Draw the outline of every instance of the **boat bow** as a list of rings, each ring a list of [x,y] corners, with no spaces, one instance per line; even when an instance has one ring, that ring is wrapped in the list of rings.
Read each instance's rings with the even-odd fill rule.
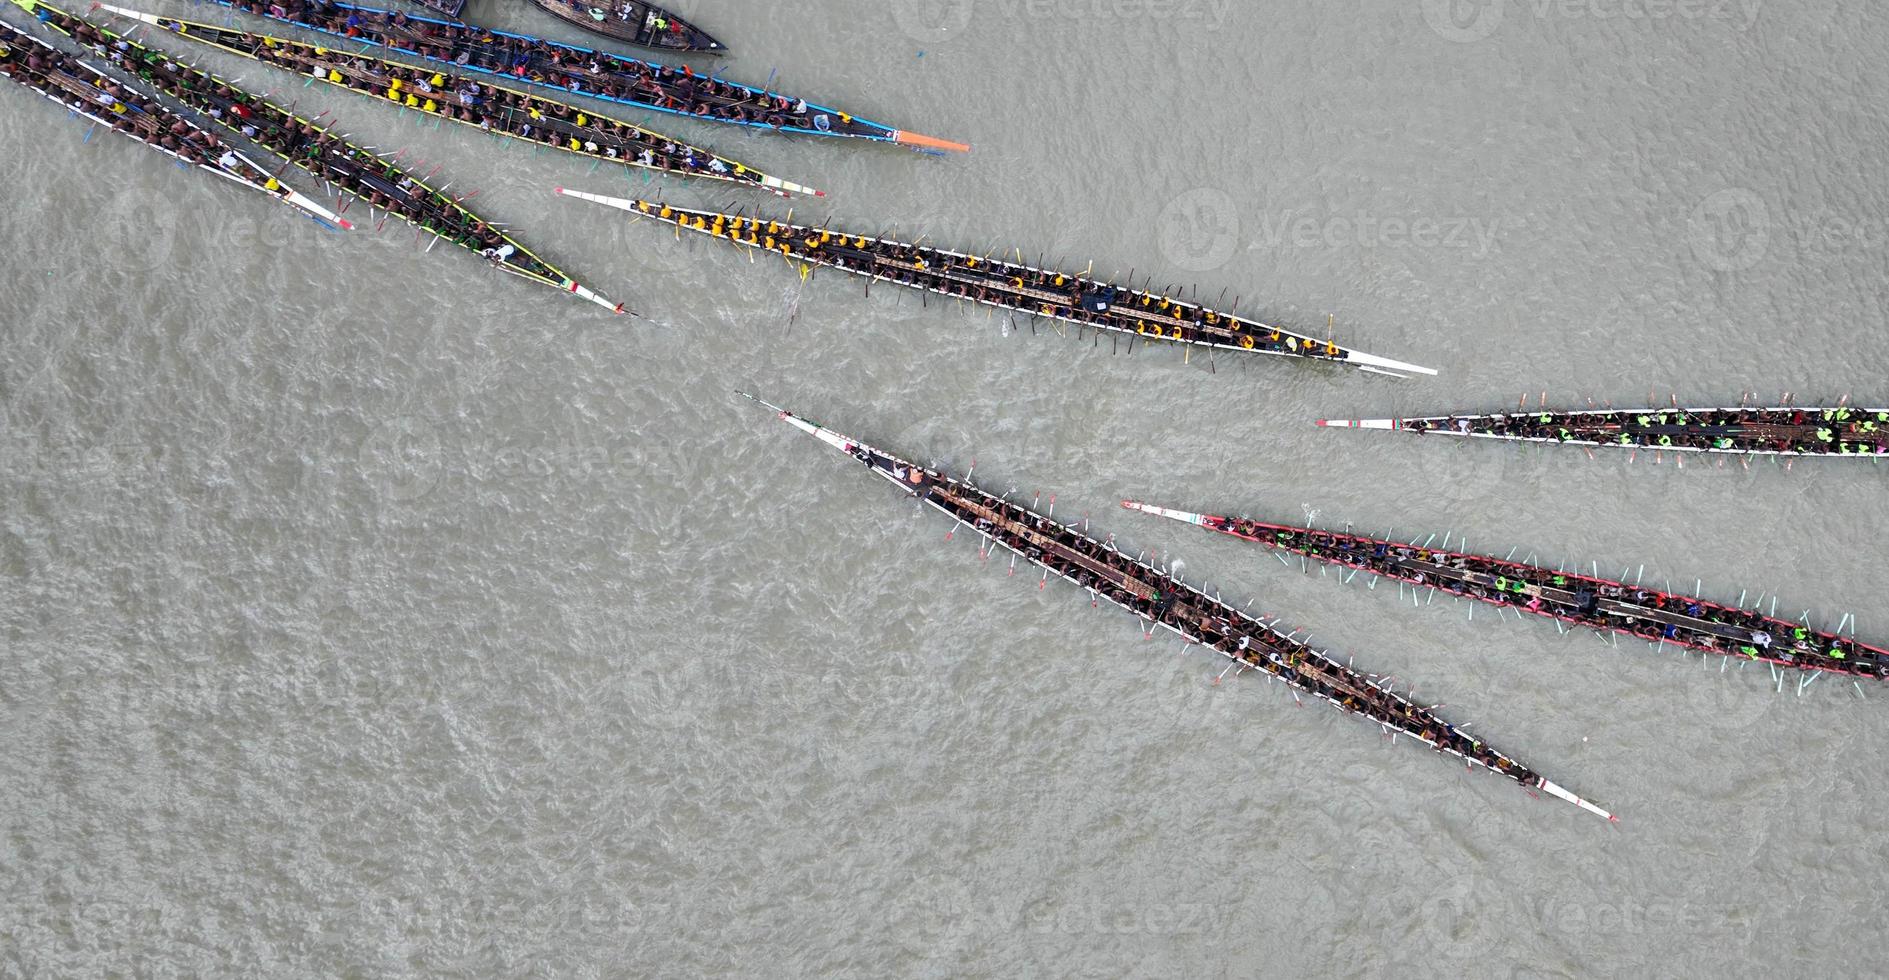
[[[1123,500],[1122,505],[1125,509],[1137,511],[1197,526],[1208,526],[1208,520],[1206,515],[1166,508],[1131,500]]]
[[[774,412],[780,420],[816,438],[841,452],[850,454],[862,445],[844,435],[802,418],[781,407],[768,402],[748,392],[738,390],[738,394]]]
[[[1436,376],[1439,372],[1434,369],[1345,348],[1345,355],[1342,360],[1358,367],[1365,372],[1389,375],[1393,377],[1403,378],[1410,374],[1420,374],[1428,376]]]
[[[1619,817],[1586,800],[1545,778],[1541,778],[1537,784],[1538,788],[1560,799],[1573,804],[1586,811],[1605,818],[1611,823],[1618,823]]]
[[[1334,427],[1368,429],[1391,430],[1399,428],[1397,419],[1318,419],[1314,423],[1320,427]]]

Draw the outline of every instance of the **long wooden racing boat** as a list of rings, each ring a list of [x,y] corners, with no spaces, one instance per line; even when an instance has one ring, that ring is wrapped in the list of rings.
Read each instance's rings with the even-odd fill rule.
[[[1065,523],[975,487],[968,477],[954,478],[841,434],[762,401],[785,422],[865,465],[870,472],[955,521],[953,531],[963,526],[1012,553],[1012,568],[1019,557],[1044,569],[1041,586],[1052,574],[1088,592],[1093,602],[1105,599],[1147,622],[1149,636],[1157,626],[1229,660],[1228,669],[1262,671],[1299,691],[1369,720],[1393,738],[1404,735],[1532,789],[1539,789],[1611,821],[1616,819],[1605,810],[1555,784],[1391,689],[1388,681],[1352,669],[1263,617],[1257,618],[1081,532],[1079,522]]]
[[[773,252],[803,263],[803,275],[817,266],[1040,317],[1177,344],[1329,361],[1397,377],[1410,373],[1435,374],[1435,370],[1356,351],[1167,296],[990,257],[735,214],[675,207],[652,201],[618,198],[559,188],[557,193],[657,220],[729,242],[736,247]]]
[[[684,176],[716,179],[755,187],[785,197],[795,194],[822,196],[824,192],[776,178],[710,152],[620,120],[602,116],[547,97],[495,84],[486,76],[463,76],[443,70],[418,68],[383,59],[237,29],[150,14],[101,3],[99,9],[140,21],[195,41],[361,94],[373,99],[497,134],[599,160]]]
[[[670,66],[535,37],[330,0],[213,0],[227,7],[349,40],[355,44],[377,46],[465,71],[508,77],[515,81],[666,113],[753,128],[900,144],[924,151],[969,152],[968,145],[893,128],[834,109],[764,89],[695,74],[691,68]]]
[[[180,164],[205,171],[274,199],[331,228],[352,229],[354,225],[316,200],[298,192],[248,156],[169,108],[151,95],[11,25],[0,20],[0,72],[63,107],[177,160]]]
[[[683,18],[662,7],[639,0],[597,0],[591,3],[580,0],[530,0],[534,4],[562,20],[587,31],[624,43],[667,51],[725,54],[728,49],[719,40]]]
[[[1751,407],[1684,409],[1546,411],[1424,417],[1316,421],[1318,426],[1399,431],[1521,442],[1655,449],[1660,451],[1789,457],[1804,456],[1840,456],[1872,459],[1889,457],[1889,409],[1833,407]]]
[[[1562,568],[1552,569],[1526,562],[1447,549],[1411,542],[1177,510],[1126,499],[1122,506],[1330,564],[1599,631],[1630,635],[1657,644],[1670,644],[1725,656],[1766,662],[1782,667],[1874,678],[1889,677],[1889,650],[1864,644],[1840,632],[1815,629],[1805,621],[1790,621],[1771,614],[1600,577]]]
[[[181,63],[161,51],[149,49],[113,31],[38,0],[13,0],[49,27],[67,34],[159,91],[208,116],[217,123],[368,205],[370,221],[375,210],[401,218],[421,231],[478,254],[500,270],[550,286],[620,313],[622,306],[581,285],[445,193],[392,161],[351,143],[331,129],[249,93],[220,78]]]

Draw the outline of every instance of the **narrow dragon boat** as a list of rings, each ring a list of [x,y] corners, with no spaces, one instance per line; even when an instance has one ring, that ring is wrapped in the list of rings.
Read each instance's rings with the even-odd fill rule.
[[[1399,431],[1521,442],[1653,449],[1662,451],[1786,457],[1809,456],[1840,456],[1869,459],[1889,457],[1889,409],[1834,407],[1738,407],[1734,408],[1549,411],[1401,418],[1317,420],[1318,426]]]
[[[689,177],[711,178],[755,187],[785,197],[795,194],[823,196],[825,192],[782,180],[666,136],[553,99],[442,70],[417,68],[396,62],[237,29],[155,15],[108,4],[98,4],[99,9],[145,23],[201,43],[361,94],[370,98],[500,135],[598,160]]]
[[[1033,316],[1182,345],[1328,361],[1400,378],[1409,373],[1436,374],[1435,370],[1360,352],[1168,296],[990,257],[735,214],[674,207],[657,202],[619,198],[558,188],[559,194],[629,212],[713,237],[740,248],[773,252],[802,263],[802,276],[817,266]]]
[[[963,526],[1012,554],[1012,570],[1018,557],[1044,569],[1040,588],[1052,574],[1087,592],[1093,604],[1105,599],[1143,620],[1149,636],[1159,627],[1228,659],[1231,669],[1261,671],[1288,684],[1296,700],[1301,692],[1371,721],[1390,737],[1405,736],[1531,789],[1539,789],[1611,821],[1617,819],[1605,810],[1541,776],[1393,690],[1387,680],[1362,673],[1316,649],[1267,618],[1252,616],[1080,531],[1080,522],[1060,523],[1045,514],[978,489],[967,477],[955,478],[858,441],[743,393],[776,413],[781,420],[864,464],[870,472],[953,520],[953,530]]]
[[[1593,575],[1478,554],[1440,548],[1354,534],[1177,510],[1125,499],[1124,507],[1334,565],[1599,631],[1629,635],[1657,644],[1670,644],[1734,658],[1768,662],[1780,667],[1872,678],[1889,677],[1889,650],[1864,644],[1840,632],[1814,629],[1806,621],[1790,621],[1771,614],[1600,577],[1597,564]]]
[[[595,34],[623,43],[667,51],[725,54],[728,49],[719,40],[683,18],[662,7],[639,0],[599,0],[594,3],[580,0],[530,0],[538,7],[568,23]]]
[[[0,20],[0,72],[63,107],[177,160],[180,164],[211,173],[276,200],[330,228],[349,230],[354,225],[316,200],[298,192],[242,152],[168,108],[151,95],[7,23]]]
[[[38,0],[12,0],[48,27],[67,34],[159,91],[208,116],[223,127],[368,205],[370,221],[376,209],[384,213],[379,226],[394,215],[426,233],[482,256],[495,267],[522,278],[548,285],[620,313],[624,307],[581,285],[437,187],[392,161],[351,143],[330,128],[245,91],[220,78],[181,63],[161,51],[149,49],[113,31]]]
[[[762,129],[899,144],[923,151],[969,152],[968,145],[893,128],[834,109],[764,89],[699,75],[689,68],[669,66],[531,36],[329,0],[213,0],[224,6],[347,40],[355,44],[377,46],[442,65],[669,114]]]

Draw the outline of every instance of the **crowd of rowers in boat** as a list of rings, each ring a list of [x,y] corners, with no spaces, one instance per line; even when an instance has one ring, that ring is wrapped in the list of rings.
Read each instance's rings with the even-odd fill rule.
[[[1342,358],[1345,352],[1334,343],[1315,341],[1231,318],[1211,310],[1179,303],[1166,297],[1123,290],[1118,287],[1006,263],[985,263],[973,256],[962,257],[932,252],[911,247],[894,245],[890,249],[904,249],[907,257],[897,258],[879,252],[869,258],[838,252],[829,259],[834,266],[863,274],[883,276],[902,284],[978,302],[990,303],[1101,328],[1186,343],[1206,343],[1314,357]]]
[[[468,79],[450,79],[437,72],[332,52],[323,57],[304,45],[276,45],[261,45],[254,53],[258,59],[304,76],[320,69],[329,82],[421,111],[545,145],[671,171],[729,176],[731,168],[722,160],[624,122],[591,115],[568,105]]]
[[[1509,777],[1531,784],[1536,775],[1407,701],[1343,668],[1296,639],[1284,636],[1177,585],[1165,583],[1147,567],[1112,548],[1018,505],[966,488],[942,483],[927,473],[859,446],[853,454],[868,465],[888,470],[901,483],[1033,562],[1153,622],[1164,624],[1252,669],[1265,671],[1300,689],[1428,743],[1439,750],[1448,749]],[[962,502],[968,493],[980,498],[973,507]]]
[[[414,19],[399,11],[366,12],[347,9],[322,0],[232,0],[235,9],[300,24],[347,37],[368,40],[431,59],[476,67],[593,96],[648,103],[673,111],[734,122],[826,130],[852,124],[852,117],[836,112],[837,121],[806,103],[697,75],[691,69],[660,66],[603,52],[583,52],[541,39],[529,39],[498,33],[479,26],[443,24]]]
[[[1108,329],[1183,342],[1202,342],[1315,357],[1342,358],[1345,351],[1331,342],[1313,341],[1150,293],[1130,291],[1078,277],[909,244],[720,213],[692,213],[641,200],[636,206],[640,211],[728,241],[938,293]]]
[[[358,197],[377,209],[399,215],[438,237],[477,251],[496,264],[510,261],[518,251],[500,232],[427,189],[399,169],[346,142],[339,137],[272,104],[244,93],[198,70],[183,65],[158,52],[143,49],[83,20],[72,18],[63,23],[78,41],[99,51],[117,67],[143,79],[321,179]]]
[[[90,112],[105,120],[112,128],[169,151],[193,166],[230,157],[230,150],[212,134],[176,117],[154,98],[130,90],[112,79],[86,80],[94,77],[74,58],[57,50],[0,43],[0,73],[47,94],[65,93],[59,100],[72,108]]]
[[[1817,633],[1802,625],[1778,621],[1755,610],[1737,609],[1635,587],[1497,560],[1327,532],[1281,529],[1246,520],[1232,520],[1226,530],[1245,538],[1312,557],[1363,569],[1390,578],[1496,604],[1514,606],[1538,614],[1559,616],[1600,628],[1631,633],[1649,641],[1667,640],[1709,650],[1870,676],[1889,676],[1889,666],[1880,653],[1850,638]],[[1698,626],[1661,622],[1611,607],[1615,604],[1720,625],[1745,634],[1742,640]],[[1409,563],[1420,563],[1451,571],[1478,574],[1489,582],[1467,582],[1445,573],[1433,576]]]
[[[1620,445],[1703,449],[1876,455],[1889,453],[1889,411],[1834,409],[1651,411],[1639,413],[1524,413],[1450,418],[1446,420],[1412,419],[1402,427],[1419,432],[1435,429],[1452,429],[1463,434],[1484,434],[1565,442],[1578,440]]]

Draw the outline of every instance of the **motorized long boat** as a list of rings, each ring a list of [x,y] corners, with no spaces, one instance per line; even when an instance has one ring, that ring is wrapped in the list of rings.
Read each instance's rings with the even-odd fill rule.
[[[707,32],[669,10],[642,0],[530,0],[534,5],[568,23],[590,32],[619,42],[666,51],[726,54],[727,47]]]
[[[12,0],[48,27],[65,33],[159,91],[214,120],[216,124],[270,152],[368,206],[370,221],[375,210],[382,212],[381,224],[394,215],[426,233],[479,255],[502,271],[567,292],[621,314],[623,307],[570,278],[439,188],[393,161],[396,154],[379,155],[354,144],[327,126],[245,91],[231,83],[40,0]]]
[[[1083,532],[1080,522],[1061,523],[1043,513],[980,489],[966,476],[960,479],[918,464],[746,395],[778,414],[778,418],[865,466],[869,472],[954,521],[952,529],[967,528],[988,541],[992,551],[999,547],[1043,570],[1042,585],[1053,575],[1087,592],[1094,603],[1104,599],[1140,618],[1150,636],[1160,628],[1229,660],[1227,670],[1258,671],[1287,683],[1297,699],[1301,693],[1368,720],[1394,740],[1404,735],[1479,768],[1543,791],[1611,821],[1615,816],[1540,775],[1392,689],[1389,682],[1352,669],[1265,617],[1255,617]]]
[[[1474,553],[1430,546],[1435,539],[1405,542],[1350,533],[1171,509],[1133,500],[1123,500],[1123,507],[1364,573],[1561,621],[1569,626],[1634,636],[1657,645],[1670,644],[1734,658],[1767,662],[1780,667],[1874,678],[1889,677],[1889,649],[1866,645],[1839,630],[1816,629],[1803,619],[1792,621],[1771,613],[1647,587],[1640,583],[1601,577],[1596,562],[1593,574]]]
[[[0,73],[75,113],[168,156],[186,166],[205,171],[274,199],[331,228],[349,230],[354,225],[315,199],[297,191],[253,159],[144,92],[10,24],[0,21]]]
[[[1357,351],[1332,342],[1301,335],[1174,297],[992,257],[737,214],[676,207],[653,201],[621,198],[559,188],[559,194],[617,209],[722,240],[738,248],[777,253],[810,269],[824,267],[979,304],[1124,335],[1188,346],[1327,361],[1396,377],[1417,373],[1434,375],[1436,370]]]
[[[1889,408],[1864,409],[1839,405],[1823,407],[1796,406],[1625,410],[1607,409],[1450,415],[1429,417],[1317,420],[1318,426],[1396,431],[1504,441],[1655,450],[1682,453],[1709,453],[1777,457],[1830,456],[1866,459],[1889,458]]]
[[[496,84],[487,76],[469,77],[439,69],[418,68],[384,59],[228,27],[161,16],[102,3],[98,8],[186,38],[400,107],[492,133],[602,161],[677,175],[714,179],[755,187],[785,197],[795,194],[822,196],[823,191],[779,179],[711,152],[622,121],[590,112],[548,97]]]
[[[330,0],[213,0],[234,9],[346,39],[356,45],[377,46],[438,64],[665,113],[760,129],[899,144],[923,151],[969,152],[969,145],[897,129],[832,108],[762,88],[697,74],[689,67],[674,67],[526,35]]]

